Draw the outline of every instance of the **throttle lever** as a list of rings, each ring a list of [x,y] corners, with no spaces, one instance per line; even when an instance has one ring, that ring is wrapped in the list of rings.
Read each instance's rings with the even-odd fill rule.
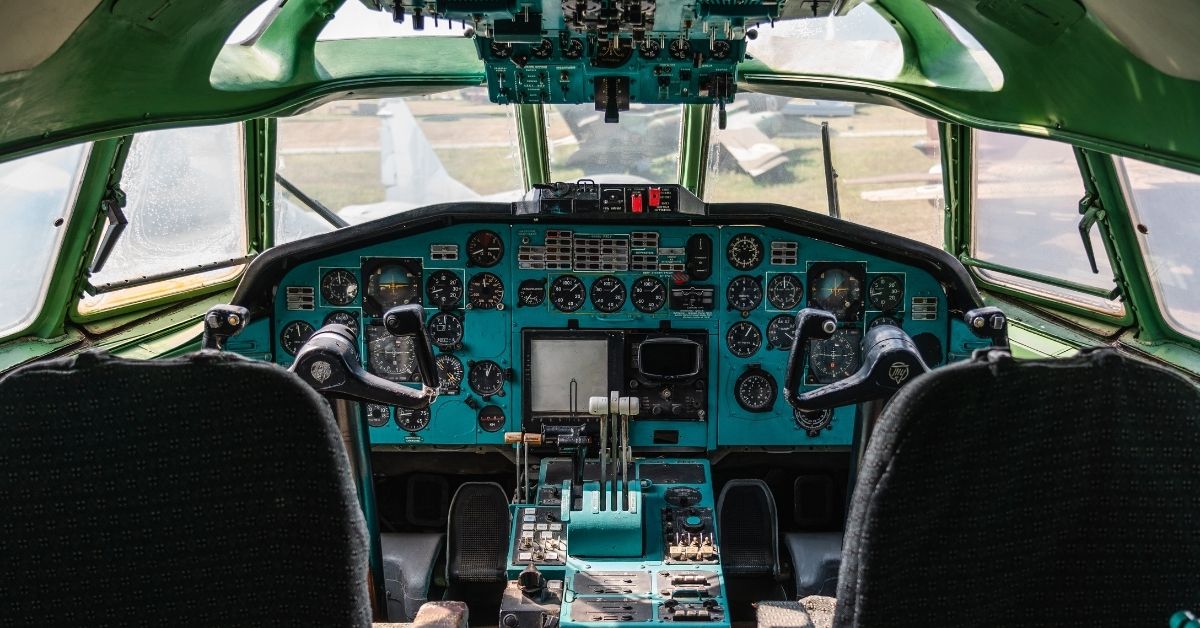
[[[784,394],[785,399],[793,408],[797,408],[797,392],[800,387],[810,341],[816,339],[828,339],[837,331],[837,318],[830,312],[813,308],[805,308],[797,312],[795,319],[795,332],[787,363]]]

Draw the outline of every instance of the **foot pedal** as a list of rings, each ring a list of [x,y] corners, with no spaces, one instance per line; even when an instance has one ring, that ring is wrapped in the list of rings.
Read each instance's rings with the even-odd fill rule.
[[[461,485],[454,495],[450,508],[447,540],[448,544],[447,581],[450,586],[466,583],[506,583],[506,561],[510,523],[507,494],[497,483],[468,482]]]
[[[736,479],[728,482],[721,491],[717,504],[719,532],[723,571],[728,575],[769,575],[774,576],[779,574],[778,523],[775,501],[766,483],[756,479]]]

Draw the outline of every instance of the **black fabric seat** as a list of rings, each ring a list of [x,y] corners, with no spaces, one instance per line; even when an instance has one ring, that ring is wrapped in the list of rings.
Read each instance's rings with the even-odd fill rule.
[[[869,444],[852,501],[840,574],[835,624],[839,626],[960,626],[985,624],[1123,626],[1164,626],[1177,610],[1200,607],[1200,392],[1195,385],[1164,369],[1104,349],[1061,360],[1016,361],[1001,352],[933,371],[904,387],[883,412]]]
[[[499,484],[483,482],[468,482],[461,485],[452,498],[448,519],[446,576],[447,584],[445,599],[467,602],[473,618],[498,618],[499,602],[507,581],[506,569],[510,520],[507,495]]]
[[[170,360],[131,361],[92,352],[17,369],[0,380],[0,415],[5,420],[0,450],[0,621],[6,626],[369,626],[371,618],[367,588],[367,538],[344,450],[328,404],[298,378],[276,366],[227,354],[203,353]]]
[[[778,547],[778,520],[775,501],[767,484],[762,479],[735,479],[728,481],[722,489],[717,502],[718,528],[721,533],[720,543],[723,574],[727,576],[777,576],[780,571]]]

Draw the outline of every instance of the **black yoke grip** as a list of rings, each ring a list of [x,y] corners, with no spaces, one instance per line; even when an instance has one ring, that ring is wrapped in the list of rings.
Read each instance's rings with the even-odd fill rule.
[[[913,340],[901,328],[890,325],[882,325],[868,330],[864,339],[863,364],[857,372],[842,380],[820,387],[798,396],[793,406],[799,410],[812,411],[833,408],[888,397],[915,377],[929,370]]]
[[[836,317],[829,312],[813,308],[805,308],[797,312],[795,319],[795,332],[787,363],[784,392],[785,400],[796,409],[797,392],[801,384],[801,379],[804,371],[810,340],[830,338],[837,328]]]
[[[366,372],[361,366],[356,348],[357,340],[353,332],[343,325],[331,324],[323,327],[313,334],[296,355],[296,359],[289,369],[316,390],[329,397],[391,405],[407,409],[424,409],[437,397],[436,389],[424,388],[419,390],[390,381]]]
[[[435,390],[439,390],[440,380],[432,348],[425,326],[423,308],[418,303],[393,307],[386,312],[383,319],[385,329],[394,336],[413,336],[414,341],[413,345],[420,379],[424,387]]]

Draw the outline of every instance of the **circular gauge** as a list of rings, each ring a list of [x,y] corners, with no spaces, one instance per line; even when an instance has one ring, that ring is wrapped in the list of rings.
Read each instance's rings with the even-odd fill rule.
[[[651,38],[647,38],[640,43],[638,49],[639,54],[645,59],[651,60],[656,59],[659,55],[661,50],[661,46],[658,39]]]
[[[471,363],[468,378],[468,383],[473,391],[485,397],[491,396],[500,393],[504,380],[504,371],[495,361],[485,360]]]
[[[847,377],[857,371],[860,365],[861,333],[858,329],[845,328],[837,330],[829,339],[813,340],[811,344],[809,363],[811,378],[817,383],[824,384],[836,382]]]
[[[741,321],[731,325],[726,334],[726,343],[729,351],[738,357],[745,358],[750,356],[757,352],[761,345],[762,335],[757,326],[747,321]]]
[[[527,279],[522,281],[518,288],[517,301],[518,306],[534,307],[540,305],[544,302],[546,290],[545,285],[545,280],[535,279]]]
[[[330,313],[324,320],[322,325],[336,324],[343,325],[350,329],[356,336],[360,330],[359,320],[356,314],[346,311],[340,310]]]
[[[449,354],[441,354],[436,357],[435,363],[439,374],[439,386],[442,394],[458,394],[460,390],[464,374],[464,368],[461,362],[456,356]]]
[[[797,409],[793,411],[794,420],[798,428],[805,430],[808,436],[814,438],[819,436],[821,430],[827,430],[832,429],[833,409],[826,409],[814,411],[806,411]]]
[[[702,495],[699,490],[691,487],[678,486],[667,489],[664,493],[664,500],[669,504],[675,507],[681,508],[685,508],[697,505],[702,499]]]
[[[730,308],[744,312],[755,309],[762,301],[762,289],[760,281],[756,278],[746,275],[742,275],[731,280],[727,288],[727,301]]]
[[[367,403],[365,406],[365,414],[368,425],[372,427],[382,427],[387,425],[390,419],[390,409],[387,405],[372,403]]]
[[[880,315],[876,317],[869,323],[868,328],[873,328],[884,325],[889,325],[899,327],[901,327],[900,321],[895,318],[885,315]]]
[[[778,390],[774,377],[765,371],[757,368],[751,368],[742,373],[734,383],[736,401],[744,409],[750,412],[764,412],[770,410],[774,403]]]
[[[570,39],[566,44],[562,46],[562,56],[569,59],[579,59],[583,55],[584,47],[582,41],[575,39]]]
[[[644,313],[654,313],[665,305],[667,298],[667,290],[665,284],[658,278],[651,276],[642,276],[632,284],[632,296],[631,301],[635,308]]]
[[[441,308],[448,308],[457,307],[461,304],[463,295],[463,283],[458,274],[449,270],[437,270],[430,275],[426,282],[426,292],[429,304]]]
[[[425,428],[429,425],[431,416],[429,408],[425,408],[413,410],[396,408],[395,419],[396,425],[402,429],[411,432],[416,432]]]
[[[369,325],[366,330],[366,348],[368,369],[373,373],[389,380],[401,382],[414,381],[416,372],[415,352],[413,348],[412,338],[392,335],[381,325]]]
[[[586,292],[582,280],[572,275],[562,275],[553,280],[549,289],[549,298],[552,305],[561,312],[574,312],[582,306],[586,298]]]
[[[470,307],[477,309],[503,309],[504,286],[500,278],[493,273],[483,272],[473,276],[468,283],[467,292]]]
[[[488,230],[480,230],[471,234],[467,241],[467,253],[470,264],[479,267],[490,267],[495,265],[500,261],[504,249],[503,242],[496,232]]]
[[[793,274],[777,274],[768,282],[767,293],[768,302],[777,310],[790,310],[798,306],[803,297],[802,281]]]
[[[727,246],[727,261],[735,268],[743,271],[750,270],[756,267],[762,262],[764,249],[762,241],[756,236],[749,234],[739,234],[731,238]]]
[[[500,407],[493,405],[489,405],[480,409],[478,416],[478,424],[481,429],[486,432],[497,432],[504,428],[506,420],[503,411]]]
[[[626,299],[626,288],[620,279],[614,275],[605,275],[596,279],[592,284],[590,291],[591,301],[596,310],[605,313],[612,313],[621,309]]]
[[[358,296],[359,288],[358,280],[354,273],[346,269],[335,269],[325,273],[320,282],[320,291],[323,298],[327,303],[336,306],[344,306],[350,304]]]
[[[862,307],[862,289],[861,280],[849,270],[835,267],[825,269],[810,275],[809,282],[809,303],[811,307],[825,310],[833,314],[840,320],[858,320]]]
[[[710,47],[710,55],[712,59],[722,60],[727,58],[731,52],[731,47],[728,41],[722,40],[716,40]]]
[[[445,351],[459,347],[463,338],[464,328],[463,323],[458,317],[446,312],[440,312],[430,319],[427,327],[430,338],[435,345]]]
[[[292,321],[283,328],[280,334],[280,344],[284,351],[294,356],[315,331],[312,325],[303,321]]]
[[[673,39],[669,45],[669,53],[671,57],[680,60],[685,60],[689,58],[691,53],[690,43],[685,39]]]
[[[892,311],[898,308],[902,302],[903,292],[903,285],[901,279],[894,275],[879,275],[872,280],[868,288],[868,299],[873,308],[883,311]]]
[[[774,317],[768,324],[767,333],[768,348],[789,350],[792,346],[795,338],[795,319],[793,315],[789,314],[782,314]]]
[[[366,298],[371,310],[380,315],[395,306],[421,302],[420,283],[420,270],[415,271],[406,264],[386,263],[376,267],[367,277]]]
[[[531,49],[531,54],[535,57],[541,59],[549,58],[553,52],[553,43],[548,39],[544,38]]]
[[[512,51],[512,45],[508,43],[493,41],[490,46],[491,53],[498,58],[506,58],[510,56]]]

